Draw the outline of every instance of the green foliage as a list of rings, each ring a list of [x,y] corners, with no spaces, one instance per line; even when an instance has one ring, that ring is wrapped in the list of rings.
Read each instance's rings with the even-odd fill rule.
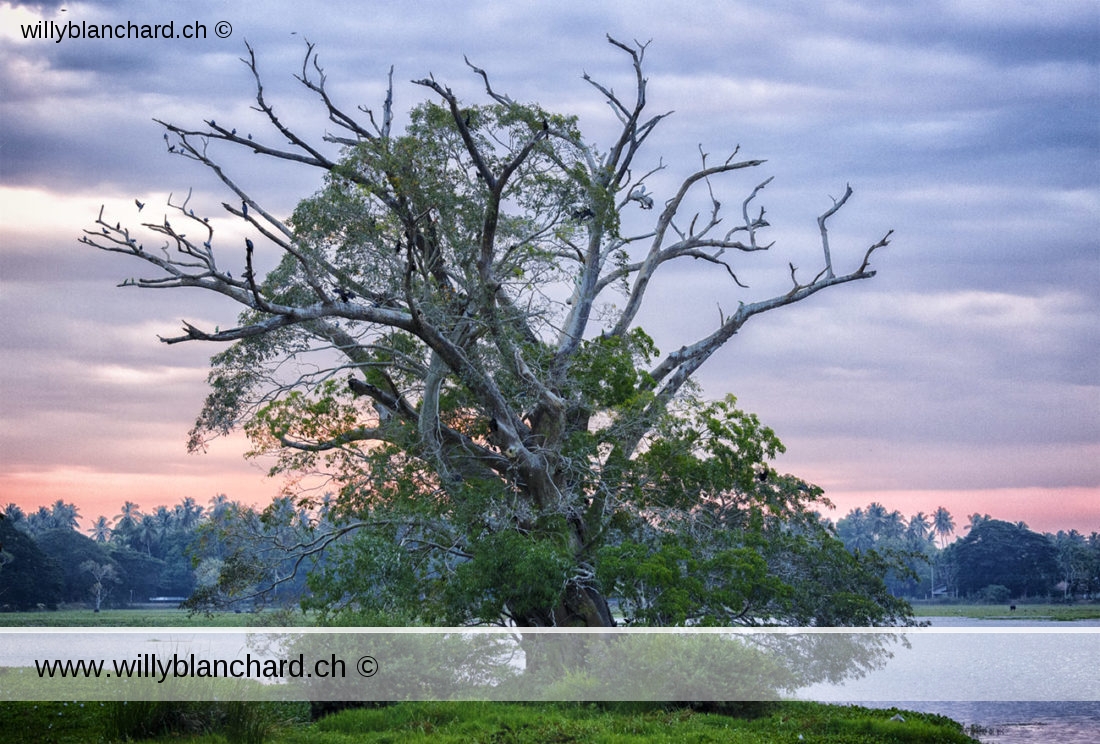
[[[652,340],[642,329],[636,328],[623,337],[603,336],[584,342],[573,362],[574,378],[584,400],[589,401],[595,410],[638,409],[650,399],[644,392],[652,387],[652,379],[642,365],[647,365],[659,353]]]
[[[804,740],[857,744],[873,744],[877,742],[891,742],[921,744],[973,744],[974,740],[967,736],[957,722],[939,715],[919,713],[894,708],[884,709],[870,709],[857,706],[832,706],[813,703],[793,703],[787,703],[777,712],[759,722],[762,727],[801,734]],[[896,720],[894,716],[899,716],[905,720]]]
[[[933,579],[937,590],[942,590],[950,576],[935,545],[935,536],[945,530],[950,531],[953,521],[946,509],[940,507],[931,518],[920,511],[907,521],[898,510],[888,511],[881,503],[873,502],[866,508],[853,509],[836,523],[836,533],[848,550],[856,554],[865,554],[873,551],[886,567],[885,580],[892,593],[899,596],[916,597],[929,597],[933,591]]]
[[[120,567],[119,601],[129,601],[131,590],[136,601],[144,601],[153,596],[181,596],[176,593],[169,594],[160,592],[161,580],[166,567],[165,562],[146,553],[122,545],[110,545],[108,549],[112,560]]]
[[[852,554],[823,526],[814,520],[799,532],[773,530],[767,548],[783,564],[776,573],[794,587],[785,615],[792,624],[827,626],[867,626],[905,624],[912,622],[912,609],[908,602],[892,593],[884,578],[897,564],[874,551],[858,555]]]
[[[1012,596],[1011,590],[1004,586],[997,584],[992,584],[983,588],[978,594],[982,601],[994,604],[1005,604]]]
[[[90,600],[90,590],[96,579],[90,573],[81,567],[89,561],[99,564],[113,565],[113,562],[104,546],[96,543],[89,538],[70,529],[54,529],[46,532],[38,537],[37,544],[46,555],[54,559],[61,568],[63,580],[61,599],[66,602],[85,602]]]
[[[0,520],[0,608],[7,610],[27,610],[39,605],[54,609],[63,596],[64,576],[60,564],[40,549],[33,539],[11,524],[11,519]]]
[[[275,627],[309,626],[314,624],[315,618],[301,613],[268,611],[251,613],[222,612],[207,614],[192,614],[180,608],[158,609],[120,609],[94,614],[85,609],[69,609],[47,612],[22,612],[0,613],[0,627],[101,627],[105,628],[124,627],[142,628],[153,627],[242,627],[246,626]]]
[[[125,741],[172,735],[201,733],[212,730],[214,713],[213,705],[208,703],[169,701],[113,701],[107,703],[104,717],[104,733],[109,739]]]
[[[992,519],[985,519],[971,529],[967,536],[949,547],[949,554],[957,566],[959,590],[964,593],[976,594],[989,585],[996,584],[1006,587],[1013,597],[1031,594],[1048,595],[1058,578],[1057,549],[1050,538],[1028,530],[1025,526]]]
[[[683,524],[670,524],[643,544],[626,541],[604,549],[599,565],[601,581],[618,600],[627,620],[646,625],[681,625],[689,622],[702,625],[757,624],[763,622],[829,626],[858,625],[868,626],[908,622],[912,612],[907,602],[892,595],[883,579],[890,563],[875,552],[854,556],[811,515],[785,519],[756,517],[743,523],[738,513],[733,524],[720,516],[696,517]]]
[[[542,744],[546,742],[588,741],[603,742],[707,742],[735,744],[812,741],[824,744],[881,744],[908,742],[927,744],[974,744],[957,723],[941,716],[894,709],[877,710],[857,707],[787,702],[755,706],[744,715],[725,715],[672,705],[584,704],[464,703],[409,703],[341,711],[305,726],[309,705],[302,703],[266,704],[240,704],[260,709],[281,725],[271,730],[265,740],[273,744],[321,744],[422,742],[463,743],[474,741]],[[0,703],[0,729],[10,744],[36,744],[47,741],[63,744],[82,744],[101,740],[113,724],[108,722],[107,703],[43,703]],[[204,737],[188,736],[183,728],[166,734],[168,738],[205,744],[228,741],[227,731],[216,722],[224,719],[225,703],[175,703],[177,707],[205,708],[205,713],[190,712],[192,720],[205,717],[221,733]],[[890,719],[900,713],[905,722]]]
[[[0,702],[0,731],[6,744],[87,744],[100,741],[103,735],[106,703],[96,702],[76,703],[69,701],[5,702]]]
[[[255,445],[251,455],[258,455],[279,447],[288,438],[301,442],[311,443],[330,440],[349,430],[354,430],[362,413],[350,400],[346,385],[338,387],[335,381],[329,380],[308,393],[297,389],[259,409],[244,429]],[[269,473],[275,475],[282,472],[310,471],[320,459],[325,466],[337,466],[346,459],[348,453],[336,447],[320,455],[316,452],[300,450],[282,457]]]
[[[789,514],[799,512],[802,505],[819,497],[804,483],[805,493],[795,495],[780,489],[761,487],[759,479],[766,462],[786,450],[771,428],[761,425],[757,416],[737,409],[735,396],[729,395],[725,399],[705,404],[692,401],[662,418],[647,446],[634,462],[636,496],[639,505],[690,509],[702,500],[726,495],[747,505],[760,499],[759,504],[778,514]]]
[[[642,705],[508,704],[470,702],[466,703],[407,703],[379,708],[348,710],[326,717],[307,730],[299,730],[285,740],[290,744],[328,744],[352,739],[358,742],[434,742],[503,741],[525,743],[584,741],[603,742],[707,742],[735,744],[770,744],[781,742],[815,741],[824,744],[885,744],[889,742],[918,742],[930,744],[975,744],[955,722],[940,716],[901,711],[904,722],[889,720],[900,711],[833,706],[810,703],[777,703],[761,711],[764,715],[738,717],[702,712],[679,706]]]
[[[104,705],[102,716],[104,734],[111,741],[125,741],[184,736],[216,732],[221,734],[227,744],[262,744],[271,740],[271,736],[282,727],[290,723],[306,721],[309,717],[308,703],[277,703],[234,701],[221,702],[211,701],[121,701],[90,705]]]
[[[242,421],[249,411],[256,392],[265,383],[264,366],[281,356],[305,350],[303,340],[291,329],[276,329],[267,334],[249,337],[236,342],[211,358],[211,371],[206,379],[211,390],[189,435],[188,448],[191,452],[201,451],[210,437],[227,434]]]
[[[1057,558],[1059,574],[1064,583],[1063,598],[1068,598],[1082,595],[1086,596],[1100,590],[1100,533],[1094,533],[1087,539],[1075,530],[1060,531],[1053,537],[1058,554]]]
[[[506,611],[520,617],[539,617],[558,603],[573,562],[564,544],[553,535],[521,534],[510,530],[484,535],[472,546],[470,560],[457,565],[454,576],[446,583],[447,605],[451,608],[449,620],[456,624],[469,614],[486,622],[502,617]],[[544,621],[553,622],[547,616]]]
[[[605,548],[600,557],[600,578],[603,585],[616,588],[614,593],[627,622],[646,625],[675,626],[686,624],[689,620],[698,625],[721,626],[765,616],[769,607],[788,593],[791,589],[769,572],[765,558],[755,549],[737,544],[736,539],[713,533],[702,540],[683,534],[672,534],[655,549],[649,545],[627,542]]]
[[[309,705],[305,703],[269,703],[238,701],[228,701],[217,706],[221,721],[219,728],[226,740],[227,744],[266,744],[281,729],[289,725],[309,720]]]
[[[352,537],[335,545],[328,555],[324,570],[311,573],[308,579],[311,595],[302,601],[303,609],[318,611],[327,625],[333,623],[366,626],[379,626],[411,624],[416,618],[425,616],[419,595],[422,585],[417,576],[417,567],[413,556],[402,548],[393,529],[364,528],[356,531]],[[370,577],[370,582],[364,582],[363,577]]]

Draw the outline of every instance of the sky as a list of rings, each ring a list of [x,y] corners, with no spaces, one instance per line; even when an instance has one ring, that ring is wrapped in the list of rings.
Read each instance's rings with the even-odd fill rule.
[[[198,2],[162,4],[123,2],[0,3],[0,501],[29,509],[61,499],[79,505],[86,528],[97,515],[115,516],[126,499],[148,510],[189,496],[204,504],[216,494],[261,504],[281,491],[262,462],[246,461],[240,435],[216,442],[206,454],[187,454],[185,438],[205,397],[210,344],[160,344],[156,336],[178,334],[182,319],[227,327],[237,315],[234,306],[199,293],[118,288],[140,267],[76,242],[100,212],[137,227],[136,197],[157,213],[193,188],[192,202],[226,231],[236,229],[219,205],[230,196],[203,167],[168,154],[156,118],[193,126],[212,118],[270,138],[252,104],[253,82],[241,60],[247,41],[255,50],[269,102],[316,141],[327,129],[310,94],[295,83],[308,42],[316,43],[332,95],[344,106],[380,109],[389,67],[394,66],[395,110],[404,112],[427,96],[409,80],[433,74],[466,101],[485,102],[464,54],[515,99],[578,115],[591,140],[607,142],[617,122],[582,73],[624,91],[630,84],[630,65],[605,37],[645,41],[650,112],[674,111],[653,136],[647,157],[667,163],[667,181],[654,181],[658,198],[698,165],[700,149],[722,160],[739,144],[742,157],[768,159],[760,169],[722,182],[725,203],[736,206],[764,177],[775,176],[763,194],[775,248],[735,258],[745,291],[700,268],[684,267],[655,285],[640,320],[662,349],[674,349],[717,323],[720,312],[784,288],[790,260],[811,276],[822,263],[816,219],[850,183],[855,195],[829,225],[836,265],[855,268],[867,247],[893,228],[892,244],[874,255],[875,278],[831,289],[803,303],[755,318],[699,372],[704,392],[714,398],[730,393],[776,431],[788,449],[775,466],[821,486],[837,507],[831,519],[875,500],[906,515],[947,507],[961,532],[972,512],[1025,523],[1039,531],[1100,531],[1100,4],[1093,0],[989,1],[623,2]],[[226,153],[226,167],[256,199],[283,215],[320,185],[318,172]],[[25,39],[24,30],[77,23],[203,24],[206,39]]]

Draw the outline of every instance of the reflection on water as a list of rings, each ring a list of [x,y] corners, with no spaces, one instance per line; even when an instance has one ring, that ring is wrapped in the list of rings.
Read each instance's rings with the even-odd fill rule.
[[[1086,702],[935,702],[920,701],[916,702],[890,702],[854,703],[865,707],[884,708],[894,707],[946,716],[960,722],[969,731],[971,727],[978,727],[972,735],[985,744],[1094,744],[1100,740],[1100,701]]]
[[[859,703],[868,707],[882,708],[897,707],[922,712],[940,714],[961,722],[968,730],[976,726],[972,735],[984,744],[1094,744],[1100,741],[1100,700],[1067,702],[990,702],[930,701],[885,703],[881,702]],[[935,627],[1075,627],[1100,625],[1100,620],[1090,620],[1067,622],[1001,619],[983,620],[955,617],[926,618]]]
[[[956,627],[977,628],[1010,627],[1018,628],[1027,627],[1051,627],[1055,628],[1086,627],[1100,627],[1100,619],[1090,619],[1067,621],[1048,620],[1037,618],[1018,619],[1006,617],[978,619],[964,617],[932,616],[917,618],[922,621],[927,621],[934,627]]]

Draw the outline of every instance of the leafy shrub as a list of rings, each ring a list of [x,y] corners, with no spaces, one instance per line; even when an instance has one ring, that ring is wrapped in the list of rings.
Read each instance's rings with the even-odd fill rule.
[[[1011,596],[1011,592],[1009,588],[998,584],[993,584],[985,586],[978,594],[982,601],[992,604],[1002,604],[1007,602]]]

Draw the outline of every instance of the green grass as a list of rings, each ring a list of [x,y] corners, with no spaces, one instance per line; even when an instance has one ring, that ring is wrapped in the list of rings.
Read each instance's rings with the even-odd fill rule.
[[[914,613],[917,617],[961,617],[979,619],[1049,620],[1068,621],[1091,619],[1100,619],[1100,604],[1028,604],[1016,603],[1016,611],[1011,611],[1006,603],[991,605],[979,604],[913,603]]]
[[[375,744],[403,742],[438,742],[445,744],[464,742],[508,742],[516,744],[537,744],[543,742],[589,742],[615,744],[636,742],[729,742],[733,744],[756,744],[809,741],[831,744],[876,744],[884,742],[958,743],[971,742],[959,725],[945,718],[904,712],[905,722],[889,720],[896,712],[805,703],[781,703],[772,705],[764,716],[745,718],[680,708],[666,709],[624,705],[607,707],[588,704],[409,703],[385,708],[344,711],[304,729],[288,731],[273,741],[283,744]]]
[[[232,709],[225,705],[213,712],[200,710],[193,704],[179,716],[182,730],[135,742],[179,742],[183,744],[229,744],[261,740],[267,744],[376,744],[404,742],[523,744],[582,742],[625,744],[636,742],[728,742],[732,744],[763,744],[810,741],[826,744],[881,744],[909,742],[925,744],[974,744],[957,723],[939,716],[901,711],[904,721],[890,720],[898,711],[797,702],[769,704],[751,718],[648,705],[484,703],[411,703],[343,711],[311,724],[294,721],[293,709],[269,708],[262,738],[246,738],[226,720],[229,715],[252,721],[256,712]],[[0,730],[8,743],[107,744],[120,739],[108,734],[119,709],[97,703],[5,703],[0,705]],[[197,719],[212,725],[193,725]]]
[[[312,621],[300,613],[283,611],[269,614],[220,612],[210,616],[200,615],[189,616],[186,610],[172,609],[148,610],[104,610],[97,614],[89,610],[70,610],[31,612],[0,613],[0,626],[25,627],[223,627],[310,625]],[[1013,613],[1006,604],[989,605],[979,604],[931,603],[917,601],[913,606],[916,617],[964,617],[978,619],[1045,619],[1063,621],[1090,619],[1100,619],[1100,603],[1088,604],[1029,604],[1017,603],[1017,610]]]
[[[238,627],[268,625],[279,626],[312,624],[300,613],[245,613],[219,612],[208,616],[200,614],[191,615],[185,610],[173,609],[134,610],[121,609],[117,610],[104,610],[97,614],[90,610],[70,610],[0,613],[0,626],[17,627]]]

